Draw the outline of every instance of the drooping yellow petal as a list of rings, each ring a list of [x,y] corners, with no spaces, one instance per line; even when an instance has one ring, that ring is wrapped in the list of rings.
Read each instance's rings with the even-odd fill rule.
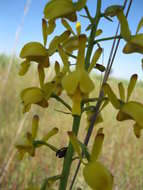
[[[53,129],[48,132],[48,133],[44,135],[42,139],[43,141],[47,141],[53,136],[57,134],[59,130],[57,129],[59,128],[53,128]]]
[[[56,60],[54,69],[56,74],[57,76],[60,72],[60,65],[58,61],[57,62]]]
[[[43,88],[45,76],[45,74],[43,66],[39,64],[38,67],[38,73],[39,77],[40,87]]]
[[[127,103],[135,87],[137,80],[138,76],[139,75],[135,74],[131,76],[130,80],[127,91]]]
[[[103,87],[103,88],[105,95],[107,94],[109,99],[112,104],[116,109],[120,109],[121,105],[115,94],[112,90],[110,86],[108,86],[110,85],[106,83]]]
[[[98,48],[95,52],[92,59],[91,63],[88,69],[88,73],[90,73],[92,69],[93,69],[96,64],[102,53],[102,48]]]
[[[32,139],[34,140],[36,138],[39,125],[39,116],[38,115],[34,115],[32,121]]]
[[[73,102],[72,109],[72,114],[75,115],[81,115],[81,103],[82,97],[81,93],[79,89],[77,89],[72,98],[72,104]]]
[[[30,61],[26,60],[24,61],[20,64],[20,66],[19,75],[22,76],[26,74],[30,66]]]
[[[122,82],[120,82],[119,84],[118,82],[118,87],[121,100],[124,102],[125,100],[125,90]]]
[[[63,88],[67,91],[68,94],[73,95],[75,92],[78,86],[80,78],[79,73],[80,72],[74,71],[70,73],[69,74],[64,76],[62,80],[62,84]]]
[[[127,43],[126,44],[123,49],[123,53],[127,54],[134,53],[139,53],[143,54],[143,48],[135,44],[129,42]]]
[[[79,46],[77,60],[76,68],[79,69],[84,69],[85,59],[85,54],[86,42],[87,38],[86,40],[86,35],[83,34],[79,36]]]
[[[119,111],[116,117],[117,120],[119,121],[132,120],[133,118],[129,115],[128,114],[121,111]]]
[[[133,126],[134,133],[137,138],[140,138],[141,134],[141,131],[142,127],[140,127],[136,122]]]
[[[83,171],[83,175],[86,182],[93,190],[112,190],[113,186],[113,177],[109,170],[101,163],[97,161],[91,161],[93,162],[89,162],[84,168]]]
[[[42,19],[42,32],[43,36],[44,46],[46,46],[47,40],[47,35],[48,37],[47,30],[47,23],[45,19]]]
[[[25,45],[24,46],[21,51],[20,53],[20,57],[23,58],[37,56],[35,57],[42,56],[48,56],[48,52],[42,44],[38,42],[30,42]]]
[[[101,132],[97,132],[97,134],[94,141],[91,153],[90,159],[91,161],[95,161],[99,155],[101,151],[104,139],[104,134]]]
[[[139,34],[132,36],[130,42],[133,43],[133,44],[138,46],[143,49],[143,33],[142,33],[140,34]]]
[[[125,104],[121,107],[121,111],[131,116],[138,124],[139,126],[143,128],[143,104],[136,102],[132,101],[130,102],[129,102]]]
[[[89,94],[94,88],[94,84],[92,80],[90,78],[87,72],[88,71],[82,70],[78,71],[80,72],[80,89],[82,93]]]

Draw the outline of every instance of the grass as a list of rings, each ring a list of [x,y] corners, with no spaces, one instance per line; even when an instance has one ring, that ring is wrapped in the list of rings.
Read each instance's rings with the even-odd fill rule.
[[[24,116],[22,113],[22,109],[19,97],[19,94],[22,89],[29,86],[33,86],[38,84],[38,80],[36,71],[34,68],[33,64],[30,70],[25,77],[18,77],[18,60],[15,59],[7,82],[2,92],[0,91],[0,169],[0,175],[1,173],[4,161],[8,161],[11,158],[14,147],[12,145],[12,151],[8,154],[10,147],[15,140],[23,135],[25,131],[30,130],[32,118],[33,114],[39,114],[40,118],[40,127],[38,136],[41,136],[53,127],[59,127],[59,134],[49,141],[59,148],[66,146],[68,142],[67,131],[71,130],[72,122],[72,117],[69,115],[65,115],[54,110],[55,109],[65,110],[65,108],[54,100],[50,100],[48,109],[42,109],[37,106],[33,106],[30,112],[24,122],[23,128],[20,134],[16,137],[17,132],[20,126]],[[103,113],[104,122],[97,126],[99,127],[104,127],[106,137],[105,138],[103,150],[100,158],[104,163],[112,172],[114,176],[114,190],[143,190],[143,184],[143,145],[142,136],[139,140],[134,136],[132,128],[132,122],[123,122],[121,123],[116,121],[116,112],[110,104]],[[27,155],[21,163],[17,159],[17,155],[15,154],[3,179],[0,189],[3,190],[22,190],[29,185],[35,184],[40,185],[45,177],[58,174],[61,172],[63,160],[57,158],[53,152],[45,147],[40,148],[42,149],[37,149],[35,158],[32,158]],[[10,58],[1,54],[0,59],[0,89],[6,76],[9,59]],[[74,190],[75,190],[79,187],[84,190],[88,190],[89,189],[85,183],[82,176],[82,167],[75,184]],[[143,90],[142,85],[141,81],[137,86],[135,91],[132,96],[132,99],[142,102],[142,98]],[[86,129],[85,114],[81,122],[79,137],[82,141],[86,133]],[[97,87],[92,94],[92,96],[96,96],[98,92],[98,87],[100,84],[99,77],[93,76]],[[119,80],[111,79],[109,82],[116,93],[118,93],[117,84]],[[96,127],[93,132],[89,147],[91,147],[92,141],[98,127]],[[72,174],[76,165],[76,161],[73,161]],[[52,76],[52,72],[47,70],[48,77]],[[129,81],[123,81],[126,88]],[[65,100],[69,101],[69,99],[63,94]]]

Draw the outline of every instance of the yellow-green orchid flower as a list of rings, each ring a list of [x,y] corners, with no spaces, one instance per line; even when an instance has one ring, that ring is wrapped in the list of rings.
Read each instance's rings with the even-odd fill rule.
[[[39,117],[38,115],[34,115],[32,121],[32,128],[31,132],[27,132],[25,137],[19,142],[15,145],[17,149],[19,154],[18,156],[19,160],[22,160],[26,152],[27,153],[31,156],[35,156],[35,152],[36,148],[46,144],[43,143],[46,143],[49,139],[50,138],[58,133],[58,128],[54,128],[51,130],[41,138],[42,139],[36,142],[37,134],[39,126]]]
[[[78,0],[78,2],[74,3],[73,4],[72,0],[50,0],[46,5],[44,9],[44,14],[46,19],[51,19],[62,18],[66,18],[73,22],[77,20],[76,11],[80,11],[85,5],[87,0]]]
[[[141,20],[138,25],[137,30],[135,35],[131,35],[131,33],[129,27],[128,22],[123,12],[123,8],[120,6],[110,6],[112,7],[108,7],[105,11],[105,14],[108,16],[117,16],[118,19],[120,23],[121,29],[121,35],[125,40],[127,42],[123,49],[123,52],[127,54],[132,53],[139,53],[143,54],[143,33],[139,34],[138,33],[138,32],[143,25],[143,17]]]
[[[49,55],[47,50],[41,43],[37,42],[32,42],[25,44],[21,51],[20,53],[20,57],[24,59],[26,59],[21,63],[21,67],[19,73],[19,74],[23,76],[28,71],[30,64],[31,61],[37,62],[39,64],[43,66],[41,67],[49,67]]]
[[[48,107],[48,103],[45,95],[43,90],[41,88],[35,87],[30,87],[25,89],[20,93],[22,94],[20,94],[22,102],[24,106],[23,111],[23,113],[28,112],[30,109],[32,104],[36,104],[39,105],[44,108],[47,107]]]
[[[86,71],[84,67],[85,62],[85,58],[84,53],[85,55],[86,40],[86,36],[84,35],[80,35],[79,38],[79,48],[77,60],[76,69],[72,72],[70,72],[66,75],[64,77],[62,81],[63,88],[65,89],[67,93],[71,98],[73,102],[72,111],[72,113],[76,115],[80,115],[81,113],[81,101],[83,97],[88,96],[90,92],[94,89],[94,84],[92,80],[90,78],[87,71]]]

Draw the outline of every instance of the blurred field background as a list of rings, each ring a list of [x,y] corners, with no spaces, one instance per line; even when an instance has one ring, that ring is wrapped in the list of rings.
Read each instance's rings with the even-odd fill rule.
[[[49,142],[59,148],[66,146],[68,141],[67,135],[67,131],[71,130],[72,122],[72,117],[69,115],[65,115],[54,110],[54,108],[65,111],[65,108],[59,103],[52,99],[49,104],[49,109],[43,109],[37,106],[32,106],[30,113],[23,115],[19,95],[20,92],[23,88],[31,86],[38,85],[38,78],[36,70],[33,64],[26,76],[22,77],[18,76],[19,60],[16,58],[13,59],[13,64],[9,76],[7,76],[9,61],[10,63],[10,56],[0,55],[0,190],[22,190],[29,185],[36,184],[37,186],[41,184],[46,177],[58,174],[60,174],[63,160],[56,157],[54,153],[46,147],[42,147],[36,151],[36,155],[33,159],[27,155],[25,156],[23,161],[19,162],[17,159],[17,155],[14,146],[15,142],[27,131],[31,129],[31,122],[33,114],[38,114],[40,117],[40,128],[38,134],[38,138],[53,127],[59,127],[59,134],[52,138]],[[92,137],[94,137],[98,127],[104,127],[104,129],[106,136],[104,143],[104,147],[100,158],[104,163],[112,172],[114,176],[114,190],[143,190],[143,143],[142,136],[139,140],[134,136],[132,128],[132,122],[117,122],[115,118],[116,116],[116,112],[110,104],[103,112],[104,123],[98,125],[94,131]],[[132,96],[133,100],[143,101],[143,83],[139,82],[136,87],[136,89]],[[79,187],[84,190],[88,190],[89,189],[84,182],[82,175],[82,167],[76,181],[74,189],[75,190]],[[79,139],[83,140],[86,133],[86,129],[85,114],[82,120],[79,135]],[[93,97],[96,97],[98,93],[98,88],[100,84],[100,77],[93,74],[93,78],[97,87],[92,94]],[[117,85],[118,81],[117,79],[110,79],[109,83],[111,84],[114,90],[118,93]],[[52,75],[52,70],[47,70],[47,76],[49,79]],[[72,173],[76,165],[76,161],[74,161],[72,167]],[[129,81],[123,81],[126,88]],[[66,101],[70,100],[63,94],[63,97]],[[90,147],[92,139],[91,139],[89,147]]]

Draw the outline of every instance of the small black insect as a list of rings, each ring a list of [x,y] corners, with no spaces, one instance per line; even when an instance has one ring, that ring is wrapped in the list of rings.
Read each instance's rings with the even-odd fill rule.
[[[67,151],[67,147],[64,147],[60,149],[56,152],[56,156],[59,158],[65,157]]]

